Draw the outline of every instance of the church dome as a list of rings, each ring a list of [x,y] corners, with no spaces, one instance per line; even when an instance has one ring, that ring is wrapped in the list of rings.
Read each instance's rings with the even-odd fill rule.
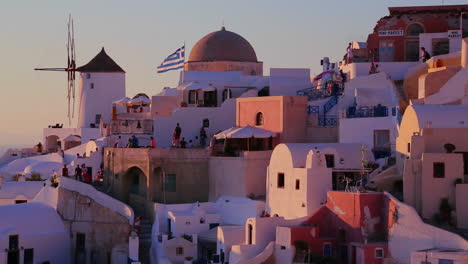
[[[253,48],[248,41],[241,36],[222,27],[220,31],[213,32],[205,36],[195,44],[190,53],[189,62],[201,62],[224,61],[254,62],[258,62],[256,54]]]

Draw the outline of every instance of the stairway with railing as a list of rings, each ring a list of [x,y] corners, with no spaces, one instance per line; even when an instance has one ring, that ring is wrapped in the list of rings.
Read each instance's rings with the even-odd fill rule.
[[[309,101],[314,100],[325,99],[329,98],[322,107],[322,111],[320,111],[320,107],[318,106],[309,105],[307,108],[307,112],[310,116],[310,114],[317,114],[318,118],[318,126],[327,127],[332,127],[337,125],[337,116],[327,116],[327,114],[338,102],[339,96],[343,94],[343,90],[344,84],[341,82],[328,82],[328,83],[297,91],[297,96],[306,96]]]

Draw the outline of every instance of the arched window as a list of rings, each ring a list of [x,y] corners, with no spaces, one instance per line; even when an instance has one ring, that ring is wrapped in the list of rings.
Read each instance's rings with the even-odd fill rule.
[[[424,33],[424,29],[422,25],[415,23],[410,25],[407,28],[406,35],[409,36],[419,36],[419,34]]]
[[[264,124],[264,120],[263,115],[261,112],[258,112],[256,115],[256,126],[262,126]]]

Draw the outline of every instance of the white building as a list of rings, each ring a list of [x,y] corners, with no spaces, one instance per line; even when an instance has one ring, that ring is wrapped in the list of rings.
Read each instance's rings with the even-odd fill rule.
[[[44,186],[44,182],[40,181],[23,181],[25,182],[8,181],[0,185],[0,205],[4,205],[24,203],[31,202],[39,192]]]
[[[0,248],[2,248],[0,255],[0,263],[43,263],[47,261],[51,263],[70,263],[71,259],[70,254],[70,233],[65,227],[60,216],[52,207],[36,202],[21,204],[0,206]]]
[[[289,219],[293,219],[308,216],[320,207],[326,200],[326,192],[332,190],[342,190],[346,189],[346,178],[353,179],[349,183],[349,187],[357,185],[360,179],[361,172],[365,171],[362,166],[363,161],[370,162],[374,161],[372,154],[368,151],[361,144],[341,143],[324,143],[320,144],[306,143],[295,143],[293,144],[281,144],[276,147],[273,152],[268,169],[267,186],[267,212],[271,215],[277,215]]]

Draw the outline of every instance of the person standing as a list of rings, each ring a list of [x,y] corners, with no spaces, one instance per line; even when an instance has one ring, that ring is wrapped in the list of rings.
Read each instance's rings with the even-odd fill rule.
[[[68,169],[66,164],[65,163],[62,169],[62,176],[65,177],[69,177],[69,174]]]
[[[204,148],[206,144],[207,134],[203,126],[200,129],[200,144],[202,148]]]
[[[174,137],[175,147],[179,147],[180,145],[180,141],[181,131],[182,131],[180,126],[178,122],[174,130]]]
[[[82,170],[79,164],[78,164],[76,168],[75,169],[75,180],[80,181],[82,181]]]
[[[139,146],[138,138],[134,135],[133,134],[131,139],[132,143],[132,147],[134,148],[138,148]]]
[[[187,146],[187,141],[186,143],[185,138],[182,138],[182,141],[180,141],[180,147],[182,148],[186,148]]]
[[[421,47],[421,57],[420,57],[423,63],[424,62],[425,62],[431,58],[430,54],[426,51],[425,47]]]

